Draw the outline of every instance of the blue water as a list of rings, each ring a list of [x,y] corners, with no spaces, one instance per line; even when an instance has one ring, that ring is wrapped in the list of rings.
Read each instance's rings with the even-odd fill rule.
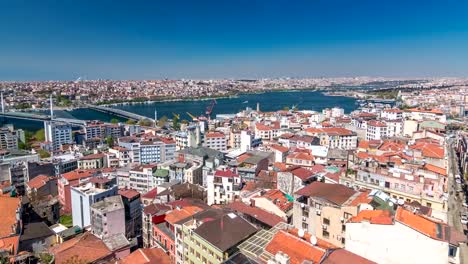
[[[319,111],[325,108],[330,108],[336,106],[342,107],[348,113],[356,109],[355,98],[336,96],[326,96],[320,92],[312,91],[301,91],[293,92],[289,91],[287,92],[271,92],[260,94],[245,94],[237,97],[216,99],[217,103],[214,108],[212,118],[217,114],[231,114],[236,113],[248,107],[256,109],[256,104],[259,103],[261,111],[274,111],[283,109],[285,107],[291,107],[296,104],[299,110],[303,109]],[[200,100],[196,101],[184,101],[162,102],[148,103],[128,105],[119,105],[114,107],[131,112],[133,112],[153,118],[155,109],[158,111],[158,117],[166,116],[172,119],[173,113],[180,114],[182,119],[191,119],[186,113],[187,112],[197,116],[205,113],[207,106],[211,104],[211,100]]]
[[[293,92],[289,91],[287,92],[270,92],[259,94],[246,94],[231,98],[224,98],[216,99],[217,103],[214,107],[212,117],[218,114],[231,114],[236,113],[248,107],[256,109],[257,101],[260,105],[260,111],[274,111],[289,107],[296,105],[299,110],[305,109],[310,110],[320,111],[325,108],[330,108],[336,106],[344,108],[345,112],[349,113],[357,108],[354,98],[335,96],[326,96],[320,92],[312,91],[299,91]],[[211,100],[206,100],[190,101],[159,102],[144,104],[120,105],[114,107],[149,117],[154,119],[154,111],[158,110],[158,118],[165,116],[172,118],[174,113],[180,115],[182,119],[192,119],[185,113],[188,112],[196,116],[205,114],[207,106],[211,104]],[[78,109],[70,111],[54,111],[55,116],[66,118],[75,118],[83,120],[99,120],[108,122],[112,119],[115,118],[123,122],[127,120],[118,117],[88,109]],[[15,127],[33,131],[43,128],[43,122],[29,121],[13,119],[7,119],[8,123],[13,123]]]

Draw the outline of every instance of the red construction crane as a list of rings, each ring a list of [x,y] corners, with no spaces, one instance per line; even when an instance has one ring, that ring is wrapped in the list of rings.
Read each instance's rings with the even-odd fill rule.
[[[211,102],[211,103],[208,107],[207,105],[206,112],[207,117],[210,117],[215,105],[217,104],[216,100],[214,98]]]

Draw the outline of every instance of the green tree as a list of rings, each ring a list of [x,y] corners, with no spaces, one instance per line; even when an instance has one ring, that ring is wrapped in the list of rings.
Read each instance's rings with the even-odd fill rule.
[[[107,136],[109,137],[106,137],[106,144],[110,147],[112,147],[114,144],[114,140],[111,136]]]
[[[168,118],[167,116],[163,116],[159,119],[158,124],[158,126],[161,127],[165,126],[167,122]]]
[[[41,149],[39,149],[38,153],[40,156],[40,158],[47,158],[51,156],[50,153],[45,150]]]
[[[130,119],[126,121],[126,124],[130,125],[134,125],[137,123],[133,120]]]
[[[284,106],[286,107],[283,107],[283,111],[289,111],[290,110],[288,106]]]
[[[119,120],[115,118],[113,118],[109,121],[113,124],[115,124],[119,123]]]
[[[189,121],[185,119],[184,119],[180,122],[183,124],[189,124]]]
[[[38,141],[45,141],[45,130],[43,129],[41,129],[35,132],[37,133],[34,134],[34,138]]]
[[[178,116],[174,116],[173,120],[172,118],[172,123],[173,129],[178,130],[180,129],[179,118]]]
[[[138,124],[141,126],[151,126],[152,124],[152,122],[148,119],[141,119]]]

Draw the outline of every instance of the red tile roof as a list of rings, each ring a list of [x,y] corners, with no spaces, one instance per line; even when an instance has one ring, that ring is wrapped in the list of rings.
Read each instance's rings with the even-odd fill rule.
[[[434,239],[441,240],[447,240],[443,226],[445,226],[444,224],[429,219],[423,216],[416,214],[401,207],[398,207],[395,217],[395,220],[421,233]]]
[[[157,187],[154,188],[148,192],[142,195],[141,198],[150,199],[155,199],[157,195]]]
[[[28,182],[26,183],[29,188],[34,189],[38,189],[44,186],[50,179],[51,178],[45,175],[39,175],[37,176]]]
[[[140,195],[141,194],[137,191],[133,189],[122,189],[118,191],[118,194],[122,196],[127,198],[128,199],[132,199]]]
[[[371,120],[368,122],[368,126],[379,127],[386,127],[386,124],[382,122],[375,120]]]
[[[206,134],[206,137],[209,138],[225,138],[225,135],[223,133],[217,132],[210,132]]]
[[[383,210],[364,210],[360,212],[359,211],[358,215],[354,216],[347,221],[350,223],[359,223],[365,221],[372,223],[372,224],[389,225],[393,224],[393,218],[390,212],[391,211]]]
[[[290,264],[301,264],[305,261],[311,261],[314,263],[319,263],[326,251],[311,244],[282,230],[277,232],[272,239],[268,244],[265,249],[268,252],[274,255],[280,251],[288,255],[290,259]]]
[[[296,167],[291,167],[287,170],[289,171],[295,176],[299,178],[304,181],[305,181],[313,177],[314,175],[314,173],[310,170],[308,170],[302,167],[300,167],[294,166]]]
[[[140,248],[124,258],[118,262],[121,264],[173,264],[170,258],[162,249],[158,248]]]
[[[235,202],[228,204],[227,207],[230,208],[235,211],[245,214],[249,215],[257,219],[261,222],[266,224],[272,227],[281,222],[285,222],[282,218],[276,215],[256,207],[247,205],[239,201],[235,201]]]
[[[69,181],[71,181],[86,178],[93,176],[96,172],[96,170],[80,170],[78,169],[64,174],[61,176]]]
[[[260,195],[254,198],[265,198],[269,200],[274,204],[281,210],[285,212],[291,210],[293,206],[293,202],[290,202],[283,192],[279,191],[281,190],[271,189],[273,190],[269,190],[262,195]]]
[[[289,154],[287,157],[287,159],[297,159],[301,160],[314,161],[314,156],[310,154],[302,152],[296,152]]]
[[[296,192],[296,194],[309,197],[316,197],[328,200],[329,201],[338,205],[342,205],[345,202],[357,192],[352,189],[340,184],[332,184],[324,183],[317,181],[315,181],[301,189]]]
[[[179,221],[195,214],[199,212],[203,211],[203,209],[199,207],[195,206],[187,206],[179,209],[177,208],[167,213],[165,219],[168,223],[173,224],[174,224]]]
[[[271,145],[270,148],[274,150],[276,150],[280,152],[285,153],[289,151],[289,148],[284,146],[273,144],[275,145]]]
[[[80,160],[89,160],[100,159],[104,158],[105,155],[102,153],[96,153],[98,154],[93,154],[81,157]]]
[[[112,253],[107,247],[104,242],[89,232],[87,232],[81,235],[49,249],[49,250],[55,257],[55,264],[67,263],[71,258],[77,258],[86,262],[87,263],[93,262],[107,257],[111,255]]]
[[[215,172],[215,176],[220,177],[226,177],[230,178],[235,177],[239,177],[239,175],[228,169],[224,170],[218,170]]]
[[[8,252],[10,255],[14,255],[18,254],[19,244],[19,235],[14,235],[16,236],[5,237],[0,239],[0,251],[4,250]]]
[[[446,176],[447,176],[447,172],[446,168],[444,168],[438,167],[428,163],[426,163],[423,168],[429,171],[434,172],[441,175]]]
[[[17,223],[16,216],[16,212],[20,205],[20,198],[16,197],[2,196],[0,199],[0,237],[5,237],[11,235],[13,232],[12,226],[13,226]]]
[[[337,249],[332,251],[331,251],[327,258],[322,262],[320,263],[323,264],[376,264],[376,262],[374,262],[358,255],[344,249]]]
[[[426,157],[432,158],[443,159],[445,154],[445,153],[444,149],[440,146],[436,144],[426,143],[416,143],[416,144],[409,147],[413,149],[421,150],[423,156]]]

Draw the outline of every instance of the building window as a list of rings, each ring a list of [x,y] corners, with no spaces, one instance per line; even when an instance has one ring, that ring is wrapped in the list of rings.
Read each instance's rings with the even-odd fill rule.
[[[431,208],[432,204],[428,202],[426,202],[426,206]]]
[[[330,220],[327,218],[323,218],[323,224],[328,225],[330,225]]]
[[[455,257],[457,253],[457,247],[449,246],[449,257]]]
[[[329,232],[325,230],[323,230],[322,233],[323,238],[324,238],[328,239],[329,237]]]

